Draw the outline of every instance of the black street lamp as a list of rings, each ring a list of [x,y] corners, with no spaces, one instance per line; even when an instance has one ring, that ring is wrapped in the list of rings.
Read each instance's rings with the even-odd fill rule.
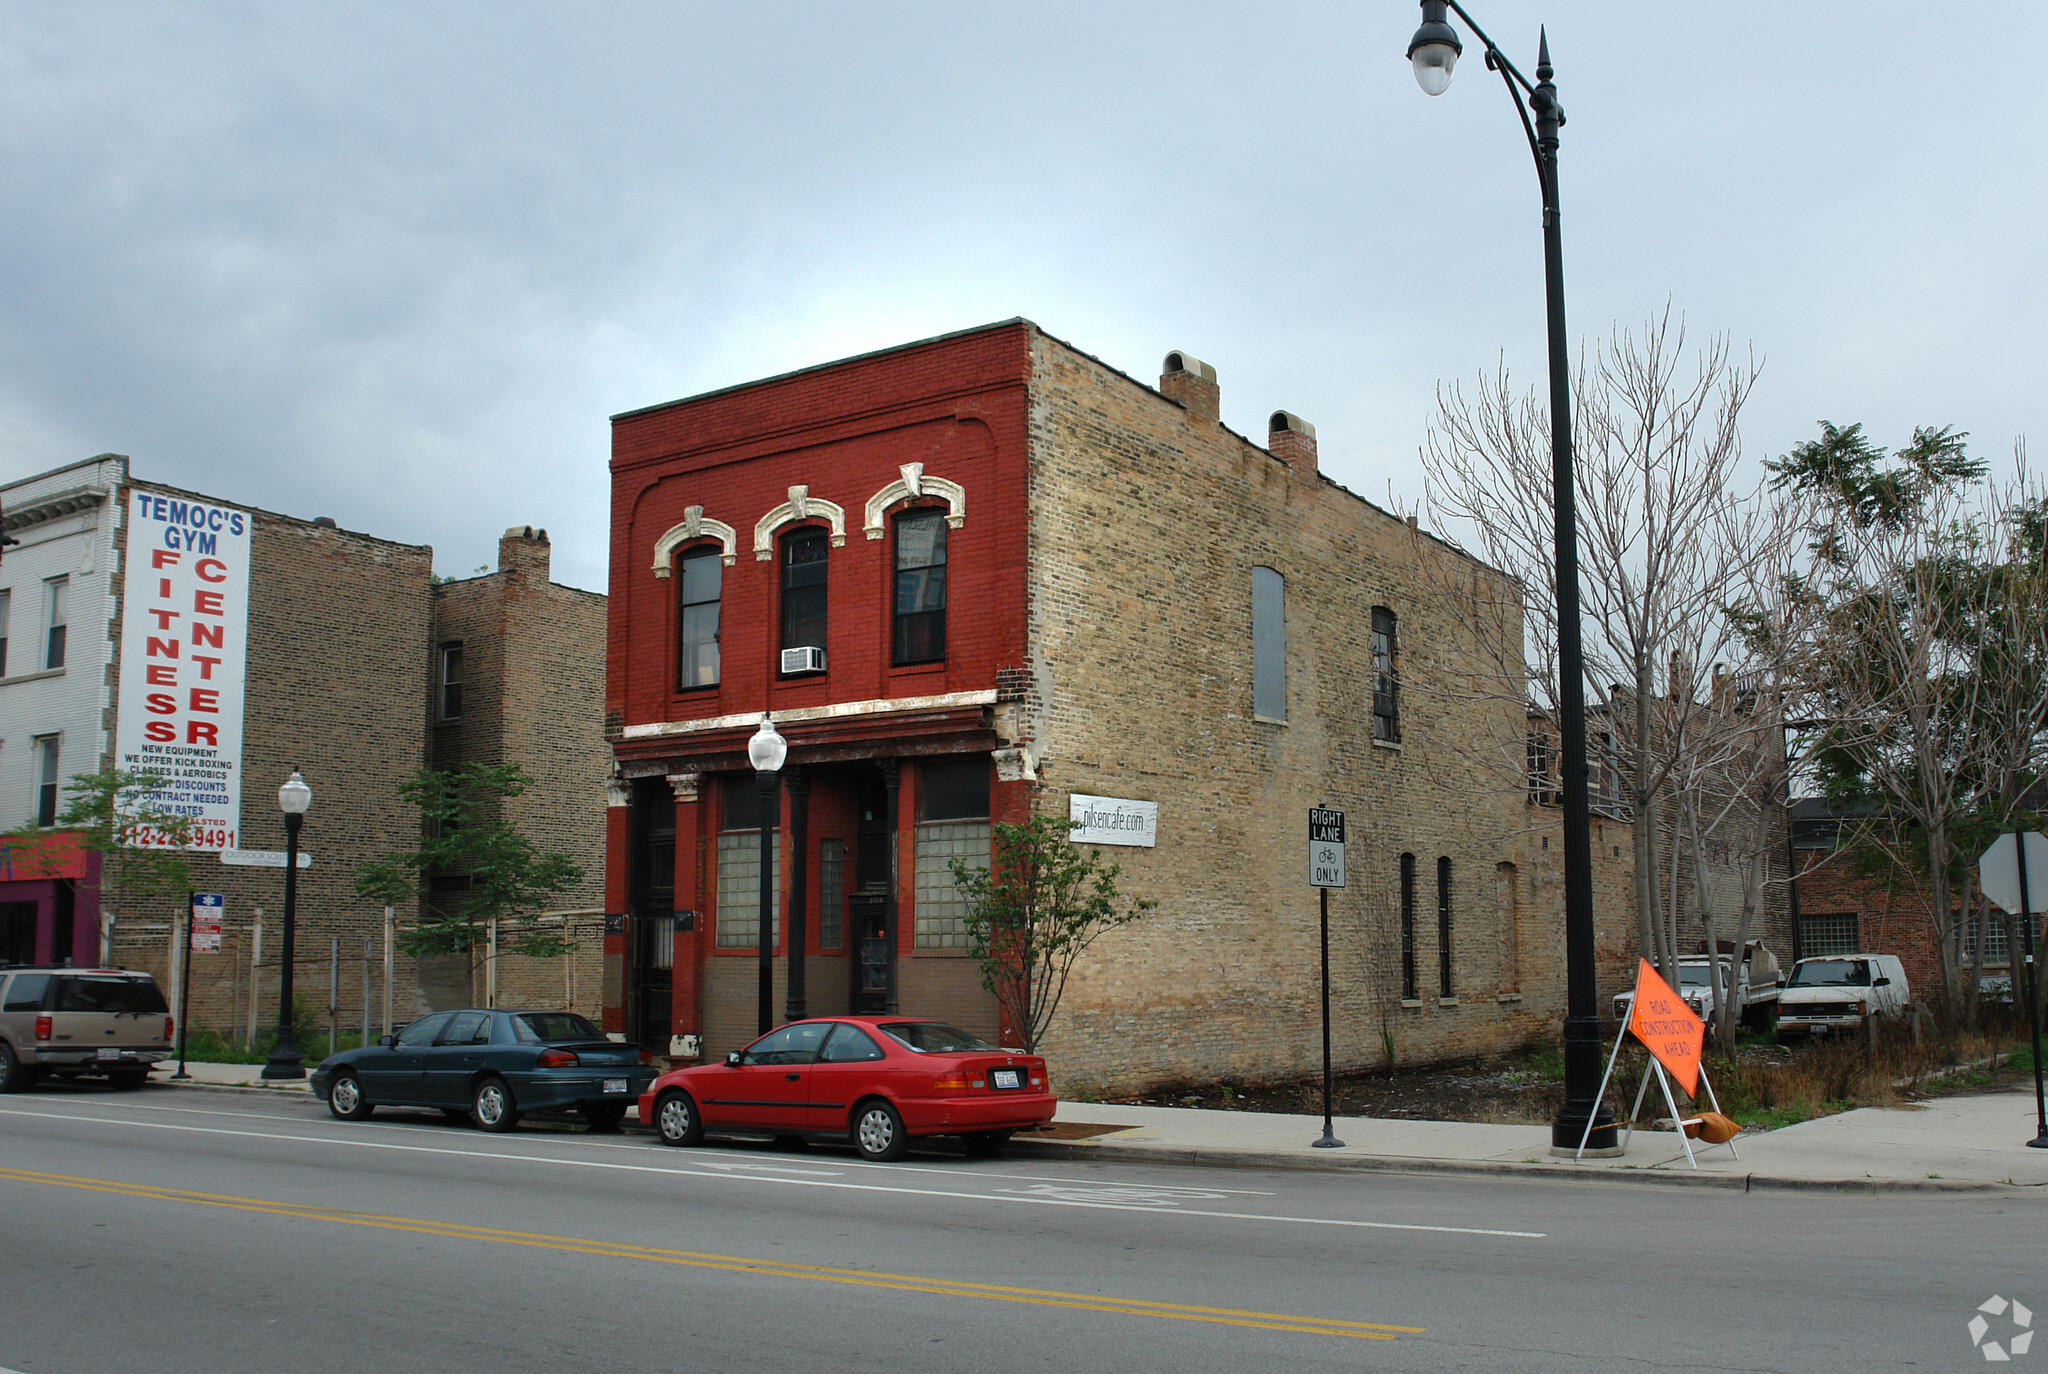
[[[760,873],[757,940],[758,958],[757,1034],[766,1035],[773,1027],[772,973],[774,941],[774,853],[777,812],[777,779],[787,755],[787,741],[776,731],[768,714],[764,712],[758,731],[748,742],[748,757],[757,774],[760,814]]]
[[[1463,46],[1445,11],[1454,11],[1484,44],[1487,68],[1499,72],[1515,103],[1535,159],[1542,201],[1553,468],[1554,536],[1564,852],[1567,1007],[1563,1037],[1566,1101],[1553,1126],[1553,1152],[1572,1153],[1584,1143],[1587,1153],[1618,1153],[1615,1124],[1598,1096],[1601,1075],[1600,1028],[1596,993],[1585,712],[1568,359],[1558,203],[1557,149],[1565,117],[1554,86],[1546,33],[1540,32],[1535,84],[1523,76],[1456,0],[1420,0],[1424,19],[1407,50],[1419,85],[1431,97],[1446,91]]]
[[[300,827],[312,800],[312,791],[295,768],[278,793],[286,830],[285,889],[278,1033],[260,1075],[263,1080],[302,1080],[306,1074],[293,1039],[293,979],[295,952],[295,918],[296,876]]]

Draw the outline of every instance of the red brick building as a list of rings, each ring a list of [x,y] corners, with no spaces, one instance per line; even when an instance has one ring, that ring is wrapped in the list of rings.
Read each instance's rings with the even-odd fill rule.
[[[1402,653],[1485,671],[1457,624],[1432,612],[1417,560],[1454,561],[1467,579],[1501,576],[1321,475],[1313,425],[1276,410],[1263,448],[1220,424],[1215,370],[1177,352],[1151,387],[1017,319],[616,416],[605,726],[618,764],[607,836],[607,1026],[652,1043],[697,1036],[707,1057],[748,1040],[756,1028],[761,815],[745,745],[767,710],[791,747],[775,814],[774,1020],[791,1010],[786,923],[803,931],[804,1012],[901,1009],[997,1034],[995,1006],[967,952],[947,859],[986,860],[991,825],[1092,797],[1157,815],[1142,844],[1107,851],[1157,912],[1101,941],[1077,969],[1049,1044],[1070,1084],[1134,1084],[1196,1074],[1290,1074],[1316,1063],[1315,897],[1306,880],[1306,809],[1320,803],[1351,808],[1351,887],[1332,900],[1335,1056],[1346,1067],[1482,1054],[1551,1031],[1562,999],[1559,921],[1538,872],[1518,869],[1523,793],[1426,744],[1466,728],[1520,741],[1523,723],[1514,685],[1457,700],[1401,690]]]

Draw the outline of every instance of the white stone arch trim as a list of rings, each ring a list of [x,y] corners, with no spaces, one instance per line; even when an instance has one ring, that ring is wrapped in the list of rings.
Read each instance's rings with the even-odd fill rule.
[[[657,578],[667,578],[671,575],[674,550],[682,544],[703,538],[717,538],[721,547],[723,564],[730,567],[736,563],[737,533],[733,526],[721,521],[704,517],[702,506],[693,505],[686,508],[685,519],[668,530],[656,540],[654,549],[653,572]]]
[[[757,561],[773,561],[773,533],[784,525],[814,518],[825,518],[830,524],[832,547],[843,547],[845,540],[845,510],[836,503],[809,495],[808,486],[800,485],[788,488],[788,500],[763,516],[754,529],[753,548]]]
[[[909,463],[900,466],[901,477],[876,493],[866,504],[864,515],[864,532],[867,540],[882,540],[885,536],[884,514],[891,505],[906,499],[927,495],[941,497],[948,502],[947,524],[955,530],[964,524],[966,503],[964,487],[947,479],[925,475],[922,463]]]

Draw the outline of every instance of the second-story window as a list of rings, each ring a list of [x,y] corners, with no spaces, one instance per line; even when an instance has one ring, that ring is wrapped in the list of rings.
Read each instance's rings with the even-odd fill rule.
[[[1397,625],[1394,611],[1384,607],[1373,607],[1371,615],[1371,648],[1373,663],[1373,739],[1395,744],[1400,741]]]
[[[905,514],[896,521],[895,586],[892,663],[902,665],[944,661],[946,651],[947,557],[947,527],[944,511],[919,509]]]
[[[47,671],[61,668],[65,665],[68,578],[60,577],[47,581],[45,594],[47,634],[43,667]]]
[[[55,825],[59,789],[60,737],[56,735],[36,737],[33,743],[33,763],[35,780],[34,817],[35,824],[42,827]]]
[[[463,645],[459,642],[442,644],[440,652],[439,688],[440,694],[439,712],[441,720],[457,720],[463,714]]]
[[[1276,722],[1286,721],[1285,655],[1285,581],[1283,575],[1270,567],[1254,566],[1251,576],[1252,603],[1253,697],[1252,707],[1254,716]]]
[[[719,640],[722,587],[722,558],[717,546],[692,550],[681,559],[678,689],[683,690],[717,685],[720,672]]]
[[[826,647],[828,532],[822,529],[804,527],[783,539],[782,556],[781,648]]]

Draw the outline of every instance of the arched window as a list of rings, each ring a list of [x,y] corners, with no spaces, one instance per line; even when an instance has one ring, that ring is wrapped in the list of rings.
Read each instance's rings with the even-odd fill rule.
[[[1403,1001],[1419,1000],[1415,935],[1416,873],[1416,858],[1411,852],[1400,855],[1400,927]]]
[[[895,522],[896,540],[892,663],[899,666],[943,661],[946,653],[947,553],[948,529],[945,510],[917,509],[904,512]]]
[[[719,547],[709,546],[689,550],[681,559],[681,575],[677,580],[679,589],[678,690],[687,690],[718,685],[720,672],[719,643],[723,561]]]
[[[828,531],[813,526],[793,529],[782,541],[781,647],[786,650],[808,647],[826,647]]]

